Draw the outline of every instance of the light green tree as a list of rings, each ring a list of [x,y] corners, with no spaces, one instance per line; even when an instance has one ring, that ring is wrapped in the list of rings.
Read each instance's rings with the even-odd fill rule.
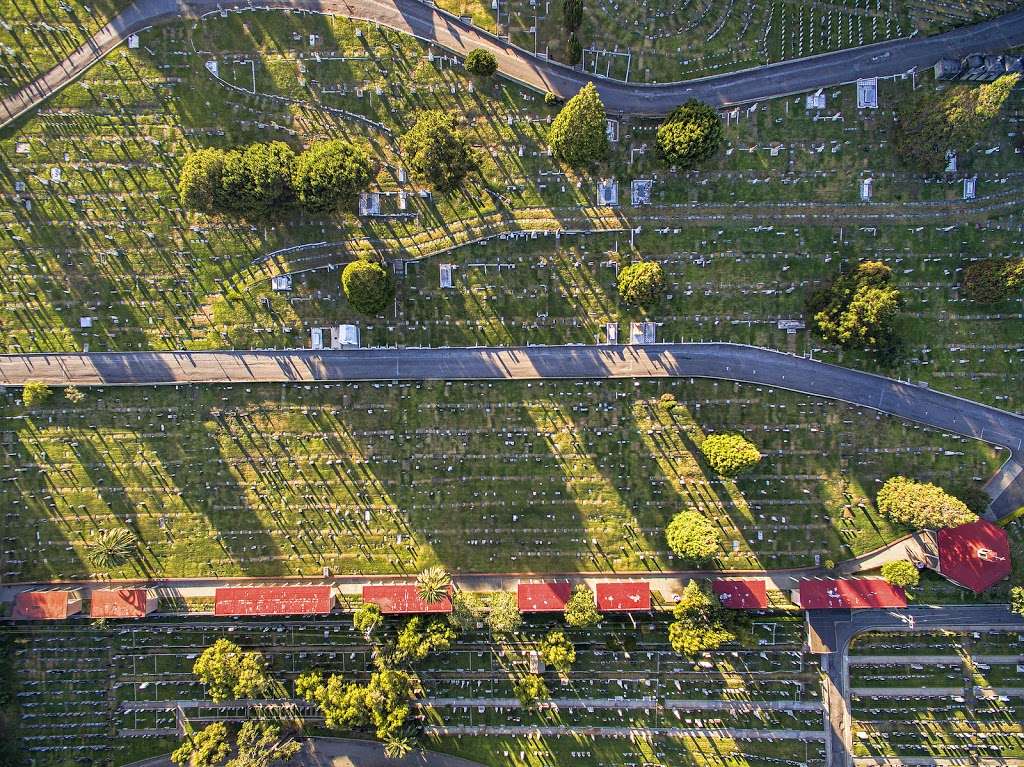
[[[739,434],[713,434],[705,438],[700,445],[700,449],[709,465],[717,474],[728,477],[734,477],[752,469],[761,461],[762,455],[754,444]]]
[[[689,169],[715,155],[721,147],[724,137],[724,133],[721,120],[715,108],[692,99],[678,107],[666,118],[657,131],[657,144],[660,152],[666,161],[683,169]]]
[[[567,624],[573,627],[586,627],[595,625],[600,621],[602,616],[597,609],[593,592],[584,584],[578,584],[573,587],[571,595],[564,608],[564,617]]]
[[[379,606],[375,603],[366,602],[359,606],[353,613],[353,624],[354,628],[368,638],[372,636],[383,623],[383,616]]]
[[[891,584],[901,587],[907,587],[918,586],[920,579],[920,573],[917,567],[910,560],[895,560],[883,564],[881,568],[881,574],[884,579]]]
[[[29,380],[22,386],[22,401],[25,407],[31,408],[36,407],[44,403],[51,395],[51,390],[49,386],[40,381]]]
[[[678,556],[690,561],[699,562],[709,560],[718,552],[720,543],[720,533],[712,521],[698,511],[686,510],[675,515],[666,528],[666,539],[671,550]]]
[[[576,659],[576,651],[573,644],[562,631],[554,630],[548,633],[540,645],[539,654],[545,665],[554,669],[560,673],[565,674],[569,673]]]
[[[694,580],[691,580],[684,589],[680,600],[673,609],[674,622],[669,625],[669,641],[674,650],[679,654],[691,656],[718,648],[722,644],[735,638],[733,634],[724,627],[722,620],[722,608],[714,596]]]
[[[916,529],[954,527],[975,521],[977,517],[964,503],[934,484],[915,482],[905,477],[895,476],[886,481],[876,495],[876,503],[879,511],[894,521]]]
[[[457,127],[453,116],[438,110],[432,110],[421,113],[412,127],[400,140],[401,148],[413,173],[430,184],[439,192],[449,192],[459,187],[467,176],[476,166],[474,155],[465,136]]]
[[[171,755],[171,761],[178,765],[188,765],[188,767],[216,767],[225,763],[232,751],[227,726],[222,722],[214,722],[197,732],[188,731],[184,740]]]
[[[269,684],[266,661],[259,651],[244,651],[234,642],[221,638],[204,650],[193,666],[193,673],[206,688],[213,702],[252,697],[263,692]]]
[[[513,689],[514,693],[524,707],[529,708],[542,701],[547,700],[550,696],[548,689],[542,678],[539,675],[532,674],[521,677],[513,685]]]
[[[491,596],[490,607],[487,617],[487,624],[493,634],[498,637],[513,634],[522,626],[522,616],[518,607],[516,594],[509,592],[500,592]]]
[[[638,261],[620,269],[617,278],[617,287],[619,295],[626,303],[648,309],[660,301],[665,291],[665,281],[664,270],[659,263],[652,261]]]
[[[473,629],[486,618],[486,608],[479,596],[473,593],[460,590],[454,593],[452,604],[453,610],[449,615],[449,620],[454,626],[463,631],[468,631]]]
[[[205,213],[213,213],[219,210],[223,202],[223,177],[225,162],[225,154],[222,150],[214,148],[204,148],[190,152],[183,163],[179,174],[178,187],[179,199],[183,208]]]

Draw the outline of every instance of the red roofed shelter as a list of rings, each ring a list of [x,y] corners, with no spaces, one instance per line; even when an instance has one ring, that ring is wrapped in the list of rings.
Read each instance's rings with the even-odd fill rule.
[[[82,608],[81,592],[77,589],[51,589],[19,592],[15,598],[15,604],[12,616],[15,620],[62,620],[80,612]]]
[[[451,597],[454,590],[449,586],[448,597],[433,603],[429,603],[420,598],[416,585],[368,585],[363,587],[362,594],[364,602],[377,604],[383,614],[410,614],[433,613],[452,613],[452,604]]]
[[[616,582],[596,583],[596,590],[597,607],[600,612],[650,611],[651,605],[650,584],[646,582],[622,581]]]
[[[300,615],[329,613],[333,606],[332,587],[325,585],[308,586],[229,587],[215,589],[214,614],[220,616]]]
[[[748,610],[765,609],[769,607],[766,585],[764,581],[759,579],[719,579],[712,582],[712,591],[718,598],[723,607],[734,609],[743,609]]]
[[[572,587],[568,582],[544,582],[540,583],[519,583],[517,591],[518,607],[520,611],[526,613],[549,612],[558,612],[563,611],[571,595]]]
[[[847,579],[809,579],[800,581],[799,588],[798,603],[802,609],[855,609],[878,608],[901,608],[907,605],[906,597],[902,588],[895,586],[880,578],[851,578]]]
[[[1009,575],[1011,571],[1010,549],[1007,534],[1003,529],[983,519],[953,528],[940,529],[937,534],[937,541],[939,557],[939,573],[951,581],[976,593],[981,593]]]
[[[99,618],[141,618],[157,609],[158,601],[155,591],[143,588],[123,589],[110,588],[93,590],[90,595],[90,617]]]

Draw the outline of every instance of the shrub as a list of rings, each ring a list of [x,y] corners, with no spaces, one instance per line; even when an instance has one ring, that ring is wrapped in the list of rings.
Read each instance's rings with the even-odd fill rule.
[[[456,189],[476,166],[471,149],[464,135],[456,127],[454,118],[438,110],[432,110],[421,113],[413,126],[400,140],[401,147],[414,174],[429,183],[439,192],[448,192]]]
[[[206,213],[216,212],[222,203],[222,179],[225,161],[225,154],[222,150],[214,148],[205,148],[191,152],[186,158],[179,173],[178,190],[180,203],[185,208]]]
[[[756,446],[739,434],[715,434],[705,438],[700,447],[701,451],[711,468],[718,474],[723,476],[732,477],[752,469],[759,463],[762,457]]]
[[[601,616],[597,609],[593,592],[585,584],[579,584],[573,587],[572,593],[564,609],[565,620],[568,625],[574,627],[588,627],[596,624],[601,621]]]
[[[687,169],[714,156],[720,149],[724,136],[721,120],[716,109],[708,105],[695,100],[691,100],[676,108],[664,121],[657,131],[657,143],[660,153],[669,163]]]
[[[608,152],[608,145],[605,109],[594,83],[588,82],[579,92],[568,101],[552,122],[548,136],[549,143],[555,156],[572,166],[578,166],[604,159]]]
[[[495,74],[498,68],[496,57],[489,51],[479,48],[469,52],[465,60],[465,69],[471,74],[483,77],[489,77]]]
[[[629,304],[645,308],[651,307],[661,299],[665,290],[665,280],[664,271],[659,263],[651,261],[639,261],[622,268],[618,273],[617,286],[620,297]]]
[[[552,105],[557,104],[562,102],[561,97],[550,91],[545,92],[544,100],[545,104]]]
[[[883,564],[881,568],[881,575],[890,584],[901,587],[908,587],[917,586],[920,580],[920,572],[913,562],[906,560],[895,560]]]
[[[373,166],[365,150],[344,140],[337,139],[314,143],[298,157],[294,166],[293,183],[298,202],[308,210],[320,213],[335,211],[341,208],[354,209],[359,193],[366,188],[372,177]]]
[[[962,501],[948,494],[938,486],[928,483],[918,483],[901,476],[895,476],[886,481],[876,496],[876,501],[879,511],[894,521],[917,529],[953,527],[974,521],[978,518]]]
[[[670,549],[678,556],[688,560],[698,562],[711,559],[718,551],[720,540],[720,535],[713,522],[699,512],[688,510],[675,515],[666,528],[666,539]]]
[[[1020,586],[1014,586],[1010,591],[1010,599],[1011,609],[1016,613],[1024,616],[1024,587]]]
[[[86,394],[75,385],[71,384],[71,385],[66,386],[63,392],[65,399],[66,399],[73,404],[79,404],[84,401]]]
[[[387,270],[380,263],[361,260],[357,260],[348,264],[343,271],[341,279],[345,296],[356,310],[362,313],[372,315],[380,314],[395,296],[395,287],[394,282]]]
[[[41,381],[27,381],[22,388],[22,401],[24,406],[30,408],[36,407],[44,403],[51,395],[51,390],[49,386]]]

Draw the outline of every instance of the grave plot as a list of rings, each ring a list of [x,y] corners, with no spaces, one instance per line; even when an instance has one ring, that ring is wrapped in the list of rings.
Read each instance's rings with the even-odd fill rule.
[[[1021,726],[1024,673],[1020,661],[1024,637],[1010,632],[979,632],[954,634],[946,633],[939,635],[866,635],[856,640],[850,656],[855,756],[947,758],[981,754],[986,757],[1019,758],[1024,752],[1024,731]]]
[[[733,765],[739,760],[765,767],[784,759],[810,765],[823,764],[824,749],[817,658],[802,653],[802,622],[795,617],[762,616],[747,641],[731,643],[694,661],[685,661],[668,649],[666,620],[646,618],[637,626],[609,617],[599,628],[566,632],[577,647],[577,665],[564,682],[548,675],[555,707],[543,712],[524,709],[513,699],[511,680],[528,672],[527,654],[547,631],[561,621],[530,619],[515,640],[498,644],[482,633],[472,631],[417,670],[429,747],[473,758],[486,748],[503,764],[533,764],[526,754],[542,753],[546,764],[606,765],[640,752],[649,764]],[[16,627],[4,630],[17,676],[15,699],[23,715],[20,733],[38,766],[65,765],[71,756],[87,753],[100,763],[118,763],[167,751],[172,741],[177,709],[197,725],[209,718],[234,720],[246,716],[245,707],[231,703],[212,705],[190,675],[196,655],[221,636],[264,653],[281,694],[291,696],[293,679],[312,667],[356,681],[365,680],[373,666],[368,648],[347,617],[335,616],[305,620],[239,621],[152,619],[136,624]],[[317,732],[317,711],[300,704],[298,710],[310,731]]]
[[[414,572],[433,561],[461,571],[653,570],[685,567],[667,552],[662,531],[673,514],[688,507],[715,518],[721,533],[717,566],[732,568],[791,567],[842,559],[874,548],[901,534],[875,513],[872,500],[880,483],[895,473],[936,481],[954,491],[992,473],[1001,459],[986,447],[842,405],[771,389],[714,381],[599,381],[170,388],[90,391],[82,404],[70,405],[58,391],[46,405],[26,413],[8,393],[0,500],[5,510],[4,578],[81,577],[95,569],[88,564],[89,542],[103,529],[128,526],[140,541],[139,555],[108,575],[277,575],[334,572]],[[695,446],[714,431],[741,432],[767,456],[754,472],[733,482],[710,475]],[[680,403],[669,412],[658,401],[667,391]]]

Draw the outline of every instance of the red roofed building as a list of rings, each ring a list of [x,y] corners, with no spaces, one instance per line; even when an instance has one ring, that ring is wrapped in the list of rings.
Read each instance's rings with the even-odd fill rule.
[[[718,598],[723,607],[734,609],[765,609],[769,607],[766,585],[764,581],[759,579],[719,579],[712,582],[712,591]]]
[[[90,595],[90,616],[96,618],[141,618],[157,609],[158,601],[155,591],[142,588],[134,589],[100,589],[92,591]]]
[[[52,589],[50,590],[27,591],[18,593],[15,598],[15,604],[12,616],[15,620],[62,620],[80,612],[82,608],[81,592],[76,589]]]
[[[448,597],[435,603],[429,603],[420,598],[416,585],[368,585],[363,587],[362,594],[364,602],[377,604],[383,614],[451,613],[452,609],[451,597],[453,590],[449,586]]]
[[[332,587],[325,585],[312,586],[231,587],[216,588],[214,614],[220,616],[300,615],[329,613],[333,606],[333,598]]]
[[[983,519],[953,528],[940,529],[937,534],[939,573],[951,581],[976,593],[980,593],[1008,576],[1012,570],[1008,538],[1005,530]]]
[[[539,612],[558,612],[563,610],[571,595],[572,587],[568,582],[544,582],[540,583],[519,583],[517,593],[519,611],[532,613]]]
[[[596,591],[597,607],[600,612],[650,611],[651,606],[650,583],[644,582],[621,581],[621,582],[596,583]]]
[[[803,610],[818,609],[902,608],[907,606],[906,596],[902,588],[892,585],[880,578],[850,578],[848,579],[815,579],[801,580],[796,601]]]

